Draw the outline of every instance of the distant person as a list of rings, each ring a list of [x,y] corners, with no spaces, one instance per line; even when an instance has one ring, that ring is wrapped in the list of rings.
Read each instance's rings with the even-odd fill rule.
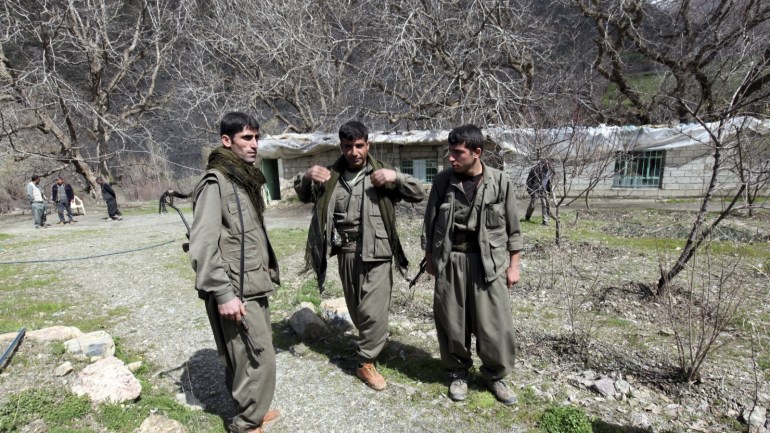
[[[479,370],[489,389],[498,400],[507,405],[514,404],[518,399],[504,381],[514,366],[515,344],[509,291],[519,280],[520,251],[523,245],[515,203],[514,186],[504,173],[481,163],[485,139],[480,129],[472,124],[453,128],[448,137],[448,159],[451,166],[434,177],[424,217],[422,245],[425,252],[426,272],[435,277],[434,314],[441,361],[449,372],[449,398],[457,402],[467,399],[469,370],[472,366],[472,335],[476,336],[476,350],[482,364]]]
[[[337,255],[338,269],[349,314],[359,332],[357,377],[374,390],[383,390],[388,384],[376,368],[376,361],[386,342],[388,331],[388,317],[393,283],[392,264],[395,258],[396,265],[404,272],[408,264],[397,233],[394,204],[402,200],[414,203],[424,200],[425,190],[420,180],[396,170],[369,155],[368,128],[360,122],[350,121],[340,127],[339,133],[341,156],[329,167],[314,165],[296,177],[294,187],[301,202],[314,204],[305,254],[306,267],[314,269],[319,287],[322,291],[326,275],[327,257]]]
[[[56,204],[59,220],[58,224],[63,225],[69,223],[73,223],[78,222],[73,219],[71,208],[71,204],[74,199],[74,192],[70,184],[64,182],[64,178],[60,176],[56,179],[56,183],[52,187],[52,201]],[[65,212],[68,219],[69,220],[65,220]]]
[[[27,184],[26,189],[31,207],[35,228],[43,228],[51,226],[46,223],[46,208],[45,197],[39,185],[41,178],[37,175],[33,175],[30,182]]]
[[[106,203],[108,212],[108,217],[113,220],[122,220],[122,215],[118,208],[116,194],[114,190],[109,183],[104,181],[102,177],[97,177],[96,181],[101,187],[102,196]]]
[[[535,208],[535,202],[539,199],[541,205],[542,221],[542,225],[548,225],[549,215],[550,210],[551,182],[553,174],[553,168],[551,163],[546,160],[541,160],[529,171],[527,179],[526,185],[530,198],[529,204],[525,216],[525,220],[529,222]]]
[[[280,285],[277,259],[271,246],[264,223],[265,204],[261,192],[266,178],[255,164],[260,133],[258,121],[250,115],[239,112],[225,114],[220,123],[220,139],[222,146],[213,150],[209,156],[207,170],[195,188],[193,195],[193,220],[190,236],[189,251],[199,297],[205,301],[205,306],[218,351],[225,365],[226,385],[238,407],[229,429],[232,433],[261,433],[266,425],[274,422],[281,416],[279,411],[270,409],[276,385],[276,363],[270,319],[269,298],[274,292],[274,284]]]

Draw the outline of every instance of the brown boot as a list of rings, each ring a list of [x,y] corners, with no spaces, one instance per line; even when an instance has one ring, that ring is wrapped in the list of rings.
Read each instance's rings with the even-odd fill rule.
[[[386,381],[383,377],[376,369],[374,363],[362,363],[358,369],[357,367],[356,374],[358,378],[359,378],[370,387],[375,390],[379,391],[385,389],[387,385]]]
[[[279,410],[275,409],[270,409],[263,418],[261,428],[267,428],[272,425],[276,422],[282,418],[281,414]]]

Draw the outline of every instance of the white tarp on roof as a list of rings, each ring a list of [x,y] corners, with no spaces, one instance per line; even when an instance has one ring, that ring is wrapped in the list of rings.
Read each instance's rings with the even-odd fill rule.
[[[592,146],[600,146],[608,151],[617,150],[657,150],[672,149],[710,142],[709,130],[714,131],[719,124],[707,124],[708,130],[699,124],[685,124],[674,127],[634,126],[611,126],[601,125],[594,127],[569,127],[545,129],[497,127],[488,127],[483,129],[485,136],[499,146],[502,151],[517,154],[526,154],[535,147],[551,146],[556,153],[569,150],[569,144],[579,140]],[[311,155],[332,149],[338,149],[339,141],[337,134],[311,133],[313,134],[285,134],[263,137],[259,143],[259,154],[265,158],[280,158],[291,159],[307,155]],[[435,130],[433,131],[410,131],[395,133],[371,133],[369,138],[371,144],[419,145],[442,145],[446,143],[449,130]],[[725,126],[725,133],[732,136],[738,129],[749,130],[760,135],[770,134],[770,120],[762,120],[750,117],[738,117],[730,120]]]

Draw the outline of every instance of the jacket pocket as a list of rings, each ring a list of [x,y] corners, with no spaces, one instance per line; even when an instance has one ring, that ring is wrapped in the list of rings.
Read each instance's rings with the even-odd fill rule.
[[[259,257],[252,257],[244,259],[243,296],[247,298],[262,295],[273,291],[273,287],[267,269],[263,267],[263,260]],[[235,290],[236,296],[240,296],[242,288],[241,286],[239,269],[240,263],[238,259],[236,261],[229,263],[229,276],[232,284]]]
[[[247,233],[257,228],[255,221],[256,216],[247,202],[249,199],[247,195],[241,191],[238,197],[240,200],[240,207],[243,217],[243,227],[241,227],[241,219],[239,215],[238,204],[234,193],[228,194],[225,199],[232,226],[231,232],[238,234],[245,232]]]
[[[486,211],[486,227],[491,230],[497,229],[505,226],[505,210],[503,201],[498,203],[493,203],[487,206]]]
[[[507,265],[509,258],[509,254],[507,247],[508,236],[504,230],[497,230],[488,232],[488,239],[490,247],[490,255],[495,269],[495,273]]]
[[[373,224],[374,234],[374,245],[373,258],[378,259],[386,259],[391,257],[392,253],[388,234],[384,226],[380,220],[374,220],[377,221]]]
[[[450,224],[453,223],[449,220],[452,218],[452,202],[440,204],[435,220],[433,234],[433,250],[434,254],[441,251],[446,233]]]

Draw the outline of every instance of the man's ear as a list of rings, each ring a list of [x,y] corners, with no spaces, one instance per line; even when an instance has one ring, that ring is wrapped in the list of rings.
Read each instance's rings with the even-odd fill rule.
[[[222,145],[226,148],[230,148],[232,144],[232,141],[230,137],[226,134],[225,134],[221,136],[221,141]]]
[[[473,153],[475,157],[480,158],[482,153],[482,149],[480,147],[473,150]]]

